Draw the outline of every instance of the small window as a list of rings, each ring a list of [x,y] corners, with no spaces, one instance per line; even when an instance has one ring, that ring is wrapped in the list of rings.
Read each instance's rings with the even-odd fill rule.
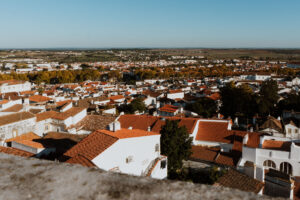
[[[126,159],[126,162],[127,164],[133,161],[133,157],[132,156],[128,156]]]
[[[295,129],[295,133],[298,134],[298,129]]]
[[[288,132],[290,135],[292,131],[291,128],[288,128]]]
[[[164,169],[166,166],[166,160],[162,160],[161,163],[161,169]]]
[[[159,152],[160,148],[159,149],[159,144],[156,144],[155,147],[155,152]]]

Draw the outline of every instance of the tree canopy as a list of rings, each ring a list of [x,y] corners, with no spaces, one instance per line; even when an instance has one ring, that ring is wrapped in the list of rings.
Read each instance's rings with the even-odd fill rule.
[[[217,106],[216,102],[213,100],[209,98],[203,97],[196,101],[195,103],[187,104],[185,109],[197,113],[197,114],[206,118],[210,118],[211,117],[215,114],[216,114]]]
[[[180,126],[179,128],[179,121],[177,120],[166,120],[166,122],[164,126],[163,125],[160,132],[161,136],[161,153],[164,155],[168,156],[168,177],[171,178],[175,178],[178,174],[182,168],[183,164],[182,160],[188,159],[191,154],[191,150],[192,138],[190,138],[186,128],[185,126]]]

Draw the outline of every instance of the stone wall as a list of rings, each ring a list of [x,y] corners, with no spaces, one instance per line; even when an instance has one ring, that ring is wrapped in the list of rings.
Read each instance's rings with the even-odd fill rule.
[[[143,178],[113,173],[105,172],[101,170],[73,165],[40,160],[32,158],[28,159],[24,158],[0,153],[0,199],[31,199],[29,200],[42,199],[72,200],[81,199],[118,199],[122,200],[127,199],[137,200],[174,199],[176,200],[183,199],[256,199],[260,198],[264,199],[269,197],[262,196],[258,196],[252,193],[248,193],[227,188],[218,187],[182,182],[165,180],[161,181],[149,178]]]

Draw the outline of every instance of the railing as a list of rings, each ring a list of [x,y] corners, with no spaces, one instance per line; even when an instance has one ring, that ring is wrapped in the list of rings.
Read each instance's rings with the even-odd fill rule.
[[[141,174],[141,176],[147,176],[149,173],[149,171],[150,173],[156,163],[160,158],[155,158],[155,159],[151,161],[147,168],[146,167],[145,172],[144,170]]]

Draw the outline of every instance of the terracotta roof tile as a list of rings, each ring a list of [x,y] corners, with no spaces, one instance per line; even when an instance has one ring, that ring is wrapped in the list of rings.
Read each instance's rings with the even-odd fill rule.
[[[106,129],[108,125],[116,119],[117,118],[112,116],[94,115],[88,115],[78,123],[70,128],[82,129],[90,131],[95,131],[101,129]]]
[[[16,104],[6,109],[1,111],[2,112],[19,112],[21,109],[22,111],[23,105],[19,104]]]
[[[45,120],[51,118],[57,114],[57,112],[53,111],[47,111],[45,112],[36,114],[37,120],[37,122]]]
[[[265,140],[262,145],[262,148],[265,149],[279,150],[284,151],[290,151],[291,147],[291,142],[279,141],[269,140]]]
[[[233,152],[222,152],[216,157],[215,162],[218,164],[227,166],[236,167],[241,157],[241,152],[231,151]]]
[[[46,148],[42,143],[37,142],[30,140],[19,140],[14,142],[17,142],[15,143],[23,144],[23,145],[35,148],[41,149]]]
[[[79,155],[84,156],[87,160],[92,160],[108,148],[118,140],[118,138],[109,135],[96,131],[89,135],[65,153],[64,155],[71,158]]]
[[[148,136],[159,135],[159,134],[154,132],[141,130],[139,129],[131,129],[133,130],[127,129],[122,129],[115,132],[114,132],[107,130],[98,130],[98,132],[104,133],[113,137],[115,137],[119,139],[122,139],[136,137],[141,137]]]
[[[118,120],[121,124],[121,128],[129,128],[130,126],[134,129],[148,130],[148,127],[152,127],[154,124],[158,119],[158,117],[151,116],[147,115],[121,115],[119,119]],[[152,131],[157,132],[157,131],[152,130]]]
[[[30,96],[29,99],[31,102],[45,102],[51,100],[51,98],[39,95],[33,95],[35,96]]]
[[[96,165],[93,163],[88,159],[83,156],[79,155],[77,155],[73,157],[66,161],[66,163],[73,164],[77,164],[87,167],[93,167]]]
[[[109,97],[110,99],[114,101],[115,100],[126,98],[122,95],[115,95],[117,96],[113,96]]]
[[[211,148],[202,146],[192,146],[192,155],[190,157],[191,160],[195,160],[196,161],[200,160],[200,161],[204,160],[205,161],[214,162],[216,157],[218,154],[220,149],[215,148]]]
[[[196,140],[204,141],[208,141],[226,143],[233,143],[237,134],[239,137],[243,137],[248,133],[244,131],[240,131],[228,130],[228,123],[230,122],[216,122],[200,121],[197,135],[196,136]]]
[[[179,107],[177,106],[175,106],[167,104],[165,105],[159,109],[160,111],[164,112],[168,112],[173,113],[177,111]]]
[[[34,117],[36,116],[31,113],[27,112],[19,112],[21,113],[16,113],[3,116],[0,117],[0,126],[16,122],[29,119]]]
[[[18,141],[27,140],[40,139],[41,137],[32,132],[28,132],[30,133],[26,133],[16,137],[8,139],[4,142],[7,142]]]
[[[220,185],[226,187],[228,187],[245,191],[250,192],[259,193],[263,187],[264,185],[262,182],[252,178],[233,169],[229,169],[228,172],[221,177],[216,181],[215,185]]]
[[[10,154],[18,156],[27,157],[31,157],[35,155],[32,153],[17,149],[10,147],[6,147],[0,146],[0,152],[8,154]]]

